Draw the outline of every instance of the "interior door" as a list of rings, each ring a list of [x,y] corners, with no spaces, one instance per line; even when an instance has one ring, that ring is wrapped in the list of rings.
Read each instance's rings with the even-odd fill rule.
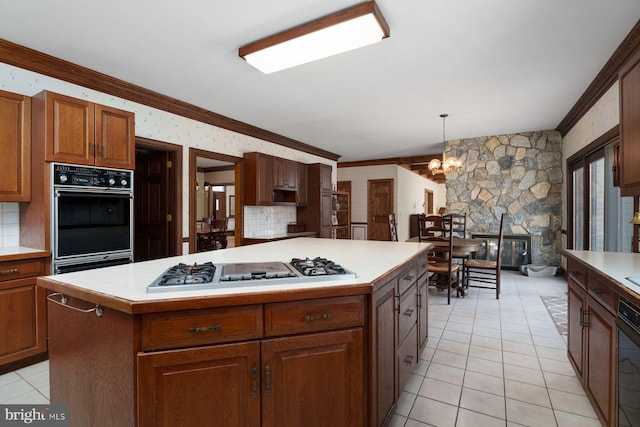
[[[169,256],[169,222],[173,219],[169,216],[170,212],[168,193],[169,183],[168,162],[170,153],[162,151],[136,153],[136,168],[134,180],[134,216],[135,220],[134,229],[134,261],[140,261],[161,258]]]
[[[394,183],[394,179],[381,179],[377,180],[368,180],[368,193],[367,197],[368,201],[368,217],[367,221],[368,229],[368,240],[391,240],[391,235],[389,225],[389,215],[394,211],[394,196],[393,191]]]

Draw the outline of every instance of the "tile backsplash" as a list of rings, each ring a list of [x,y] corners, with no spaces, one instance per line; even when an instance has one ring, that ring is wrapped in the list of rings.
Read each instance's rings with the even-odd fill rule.
[[[19,203],[15,202],[0,202],[0,247],[19,246]]]
[[[287,224],[296,221],[296,210],[295,206],[244,206],[244,237],[268,236],[287,232]]]

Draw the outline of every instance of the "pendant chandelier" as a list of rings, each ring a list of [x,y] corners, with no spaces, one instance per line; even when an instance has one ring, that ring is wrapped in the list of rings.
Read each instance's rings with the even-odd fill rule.
[[[435,158],[430,161],[428,167],[431,171],[433,175],[440,173],[460,172],[462,164],[461,161],[454,157],[446,157],[446,153],[443,151],[443,159],[441,162],[439,159]],[[446,145],[445,128],[445,120],[448,114],[444,113],[439,115],[443,121],[443,141]]]

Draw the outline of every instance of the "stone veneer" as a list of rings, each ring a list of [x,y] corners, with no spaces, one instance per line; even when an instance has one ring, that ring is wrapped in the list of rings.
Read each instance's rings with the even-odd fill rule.
[[[505,234],[532,234],[531,264],[560,266],[562,189],[563,178],[561,136],[557,131],[538,131],[513,134],[446,141],[446,156],[455,156],[462,161],[463,169],[460,173],[447,174],[446,185],[447,211],[467,213],[467,232],[489,233],[498,231],[501,213],[505,213]]]

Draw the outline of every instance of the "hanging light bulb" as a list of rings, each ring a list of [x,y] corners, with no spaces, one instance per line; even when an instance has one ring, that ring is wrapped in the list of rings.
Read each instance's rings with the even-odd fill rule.
[[[428,167],[431,171],[433,175],[439,173],[460,172],[462,164],[460,160],[455,157],[446,157],[446,153],[443,152],[443,158],[442,162],[438,159],[432,159],[429,163]],[[445,120],[448,114],[444,113],[439,115],[443,120],[443,143],[447,144],[446,143],[445,128]]]

